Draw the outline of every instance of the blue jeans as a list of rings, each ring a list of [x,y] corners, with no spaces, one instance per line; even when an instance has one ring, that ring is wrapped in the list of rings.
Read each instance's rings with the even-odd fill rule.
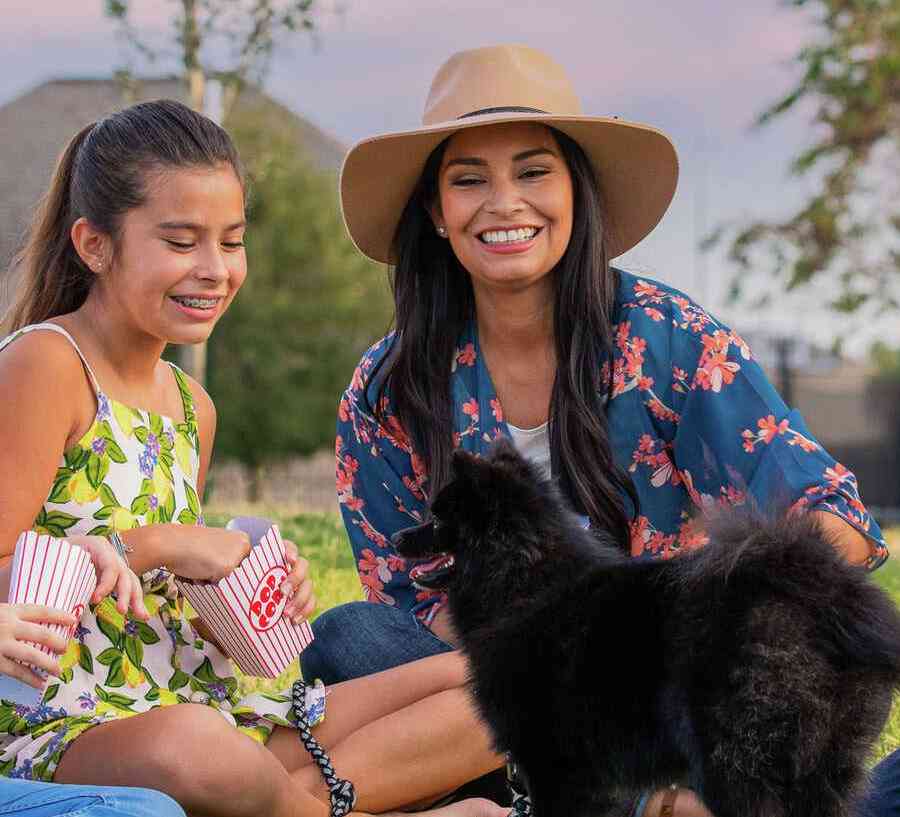
[[[367,602],[352,602],[331,609],[320,615],[311,625],[316,639],[299,655],[303,677],[308,680],[319,678],[327,685],[371,674],[435,654],[451,651],[453,647],[440,639],[414,617],[412,613],[383,604]]]
[[[900,817],[900,750],[897,750],[883,759],[873,770],[871,781],[871,787],[868,795],[864,798],[858,811],[858,817]]]
[[[185,817],[185,813],[175,801],[166,795],[156,791],[140,788],[75,785],[6,778],[0,778],[0,815],[19,815],[23,817]]]

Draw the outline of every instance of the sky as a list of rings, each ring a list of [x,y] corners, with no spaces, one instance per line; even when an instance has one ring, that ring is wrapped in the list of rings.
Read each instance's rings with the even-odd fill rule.
[[[567,70],[588,114],[617,116],[661,128],[672,138],[679,153],[681,170],[678,191],[665,219],[650,236],[616,263],[682,289],[744,332],[785,330],[825,343],[841,325],[820,307],[829,294],[818,288],[797,294],[773,309],[755,313],[726,302],[731,269],[723,252],[698,253],[698,241],[716,226],[788,215],[814,187],[815,181],[789,176],[789,161],[810,141],[811,110],[801,110],[763,129],[752,128],[755,116],[792,87],[800,75],[794,56],[818,32],[812,15],[774,0],[741,3],[716,0],[557,0],[553,2],[482,0],[321,0],[316,38],[301,34],[280,41],[265,82],[269,94],[347,144],[368,135],[418,126],[432,76],[446,57],[459,50],[501,42],[523,43],[545,50]],[[0,0],[0,106],[49,78],[106,76],[126,64],[144,70],[102,12],[103,0]],[[131,0],[133,24],[146,40],[162,43],[170,36],[174,0]],[[875,337],[886,336],[891,328],[882,322],[850,336],[849,349],[858,353]],[[164,57],[148,70],[159,74],[175,68]]]

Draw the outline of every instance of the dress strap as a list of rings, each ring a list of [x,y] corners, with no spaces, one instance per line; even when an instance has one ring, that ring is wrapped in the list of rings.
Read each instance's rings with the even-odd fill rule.
[[[197,422],[192,391],[186,375],[175,363],[168,361],[171,368],[182,399],[183,409],[185,421],[193,431],[197,431]]]
[[[36,330],[49,330],[55,332],[67,339],[78,355],[81,360],[96,395],[103,394],[98,381],[89,363],[74,339],[65,329],[56,324],[48,322],[44,322],[23,327],[0,341],[0,351],[8,345],[23,335]]]

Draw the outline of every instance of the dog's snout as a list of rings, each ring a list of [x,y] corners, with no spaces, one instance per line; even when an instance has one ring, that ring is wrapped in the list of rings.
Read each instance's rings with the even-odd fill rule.
[[[430,555],[434,540],[433,522],[429,521],[425,523],[400,530],[391,536],[391,542],[401,555],[413,557]]]

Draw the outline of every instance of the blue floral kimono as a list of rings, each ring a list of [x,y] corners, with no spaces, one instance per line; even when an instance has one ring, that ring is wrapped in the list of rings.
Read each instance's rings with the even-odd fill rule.
[[[799,413],[788,409],[753,358],[745,341],[675,289],[622,272],[615,313],[615,346],[611,372],[613,391],[607,410],[609,433],[615,461],[630,474],[640,499],[640,512],[631,523],[631,551],[634,558],[668,558],[706,543],[697,511],[716,505],[756,504],[759,508],[813,508],[829,511],[846,520],[868,538],[871,550],[867,565],[872,570],[888,557],[880,529],[861,502],[855,475],[828,455],[808,431]],[[390,335],[365,353],[340,403],[336,443],[338,498],[367,599],[412,610],[428,621],[442,601],[441,595],[415,589],[408,574],[412,565],[396,554],[389,542],[392,533],[421,521],[427,510],[427,478],[422,461],[392,411],[388,394],[384,427],[376,421],[363,396],[368,374],[387,351]],[[473,322],[459,339],[452,363],[452,397],[455,408],[454,445],[483,454],[493,439],[508,432],[499,400],[479,351],[477,327]],[[368,395],[374,405],[377,389],[371,384]]]

